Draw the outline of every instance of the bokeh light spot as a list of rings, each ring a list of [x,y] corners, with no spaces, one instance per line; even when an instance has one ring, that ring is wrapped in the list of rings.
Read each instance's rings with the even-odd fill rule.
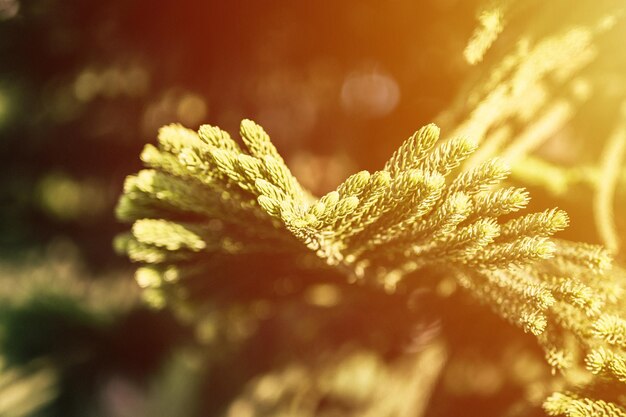
[[[340,291],[338,287],[330,284],[320,284],[312,287],[308,290],[305,296],[308,303],[319,307],[332,307],[339,304],[341,301],[341,295]]]
[[[20,4],[18,0],[0,0],[0,20],[7,20],[16,17],[19,12],[20,8]]]
[[[0,90],[0,128],[1,128],[8,118],[10,110],[10,100],[8,96]]]
[[[91,100],[96,97],[99,92],[101,88],[101,81],[97,74],[92,70],[85,70],[77,77],[74,83],[74,93],[77,99],[81,101],[86,102]]]
[[[178,117],[184,125],[190,126],[194,126],[201,123],[207,114],[207,106],[204,100],[199,95],[190,93],[183,96],[178,103],[177,110],[176,112]]]
[[[39,182],[38,189],[38,196],[41,209],[53,217],[63,221],[80,220],[87,220],[103,212],[108,206],[110,196],[103,189],[102,185],[93,181],[88,180],[84,181],[78,181],[62,173],[53,173],[46,176]]]
[[[343,108],[347,113],[356,115],[367,118],[380,117],[384,116],[392,112],[397,105],[400,99],[400,89],[395,79],[390,75],[381,71],[375,70],[366,70],[362,71],[356,71],[348,75],[344,81],[341,91],[341,104]]]

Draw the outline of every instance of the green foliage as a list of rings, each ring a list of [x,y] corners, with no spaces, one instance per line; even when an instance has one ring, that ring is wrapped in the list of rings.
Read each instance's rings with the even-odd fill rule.
[[[566,212],[555,209],[511,217],[526,206],[530,197],[524,189],[497,187],[509,172],[502,162],[493,158],[459,174],[457,168],[478,146],[465,137],[439,142],[439,130],[434,124],[421,128],[395,152],[380,172],[359,172],[317,200],[298,184],[262,128],[246,119],[241,124],[242,147],[218,127],[202,126],[197,134],[179,125],[164,126],[159,133],[159,148],[147,145],[141,157],[149,169],[128,178],[117,211],[119,219],[133,223],[132,232],[119,238],[117,246],[135,261],[150,265],[139,269],[136,276],[148,300],[157,306],[171,305],[176,311],[197,311],[204,302],[201,287],[213,286],[212,296],[224,291],[231,300],[242,297],[242,282],[263,279],[245,297],[275,297],[273,282],[287,271],[335,271],[349,282],[367,285],[390,293],[410,290],[420,278],[427,283],[435,276],[454,277],[459,284],[502,317],[535,336],[545,350],[548,362],[556,369],[569,369],[584,361],[588,370],[603,380],[612,381],[606,395],[623,391],[626,378],[626,327],[623,308],[618,302],[624,289],[625,274],[612,264],[609,254],[599,246],[550,239],[569,224]],[[601,409],[608,415],[623,415],[624,397],[618,397],[617,404],[559,394],[546,401],[546,410],[551,414],[590,415]]]

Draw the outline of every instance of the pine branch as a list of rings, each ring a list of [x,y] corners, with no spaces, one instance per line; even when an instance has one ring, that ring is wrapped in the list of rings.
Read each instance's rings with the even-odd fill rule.
[[[132,234],[120,237],[116,245],[134,261],[146,264],[137,272],[137,280],[156,304],[168,303],[178,309],[193,309],[188,297],[205,280],[203,267],[216,258],[224,265],[230,263],[256,277],[262,271],[269,279],[265,286],[272,292],[272,269],[280,263],[293,270],[332,270],[353,282],[357,281],[392,293],[404,284],[408,275],[431,266],[457,279],[458,283],[502,317],[537,337],[545,352],[548,363],[560,370],[575,366],[579,354],[563,341],[569,336],[576,340],[588,370],[618,384],[626,383],[626,313],[619,301],[626,283],[626,273],[614,265],[607,251],[599,246],[551,239],[552,235],[568,226],[569,218],[563,210],[551,209],[502,222],[501,217],[522,210],[529,203],[529,193],[523,188],[498,188],[498,184],[507,177],[509,170],[499,159],[488,160],[462,173],[456,169],[478,146],[463,137],[436,144],[440,130],[432,124],[420,129],[400,146],[381,170],[373,173],[362,171],[349,177],[335,190],[318,199],[302,188],[282,159],[265,131],[253,122],[245,119],[240,128],[242,147],[217,127],[202,126],[197,134],[176,124],[160,129],[158,147],[147,145],[141,159],[150,168],[128,178],[117,208],[118,219],[132,223]],[[545,405],[548,414],[623,416],[617,404],[557,393]],[[215,283],[236,294],[239,274]],[[244,263],[250,254],[279,261],[263,263],[267,271],[259,270],[260,265]]]

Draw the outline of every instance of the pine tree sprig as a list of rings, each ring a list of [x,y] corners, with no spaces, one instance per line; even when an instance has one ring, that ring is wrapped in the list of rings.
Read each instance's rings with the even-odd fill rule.
[[[138,270],[137,279],[151,303],[160,307],[170,304],[175,310],[198,310],[192,303],[202,303],[203,297],[189,298],[198,287],[203,289],[207,265],[216,260],[221,265],[236,265],[238,272],[230,279],[210,281],[214,290],[236,295],[241,273],[268,275],[266,294],[272,294],[274,274],[285,274],[279,265],[288,265],[291,272],[324,271],[389,292],[399,291],[432,268],[455,279],[459,285],[503,318],[538,338],[549,364],[559,371],[582,365],[592,373],[617,384],[626,383],[626,314],[619,302],[626,288],[626,272],[613,264],[610,254],[600,246],[553,239],[553,235],[569,225],[567,213],[555,208],[502,221],[503,217],[525,209],[531,196],[524,188],[498,186],[509,175],[509,168],[499,159],[487,160],[464,172],[458,166],[478,148],[475,142],[461,137],[437,143],[441,131],[433,124],[420,129],[402,144],[380,171],[356,173],[321,198],[314,198],[294,177],[263,128],[249,120],[242,121],[240,130],[242,145],[218,128],[204,124],[197,133],[176,124],[163,127],[159,132],[157,146],[147,145],[140,157],[148,168],[128,177],[116,210],[119,219],[132,224],[132,232],[116,239],[117,250],[126,252],[131,260],[145,264]],[[543,405],[549,415],[586,416],[601,415],[622,416],[623,408],[604,399],[586,397],[582,394],[555,394]],[[263,264],[263,271],[247,260],[251,258]],[[306,284],[293,277],[295,286]]]

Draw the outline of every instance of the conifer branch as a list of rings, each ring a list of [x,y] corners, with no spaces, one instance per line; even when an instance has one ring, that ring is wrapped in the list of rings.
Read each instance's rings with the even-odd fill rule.
[[[569,218],[563,210],[551,209],[503,221],[501,217],[525,209],[530,197],[524,188],[498,188],[510,171],[499,159],[485,161],[464,172],[456,169],[477,148],[474,142],[460,137],[437,144],[439,129],[433,124],[420,129],[402,144],[379,172],[357,172],[328,194],[316,200],[298,183],[264,130],[252,121],[244,120],[241,125],[242,145],[220,129],[206,124],[197,133],[174,124],[159,130],[158,147],[147,145],[141,157],[148,168],[128,178],[117,208],[118,219],[134,224],[130,232],[117,239],[116,246],[134,261],[144,264],[137,272],[137,281],[150,293],[148,298],[180,307],[192,302],[185,297],[204,285],[206,266],[213,261],[235,265],[255,276],[260,272],[247,259],[268,260],[265,285],[269,294],[272,290],[273,268],[287,264],[292,269],[334,271],[351,282],[357,281],[391,292],[398,291],[407,276],[434,267],[456,279],[459,284],[502,317],[535,336],[544,349],[548,363],[560,370],[575,366],[580,350],[587,370],[622,385],[626,380],[626,314],[619,302],[626,284],[626,274],[613,263],[608,251],[598,246],[551,239],[552,235],[568,226]],[[587,416],[597,415],[622,416],[623,408],[602,399],[589,398],[557,393],[546,401],[545,409],[550,415]],[[237,292],[239,273],[215,284]],[[566,337],[578,341],[577,351],[564,342]]]

